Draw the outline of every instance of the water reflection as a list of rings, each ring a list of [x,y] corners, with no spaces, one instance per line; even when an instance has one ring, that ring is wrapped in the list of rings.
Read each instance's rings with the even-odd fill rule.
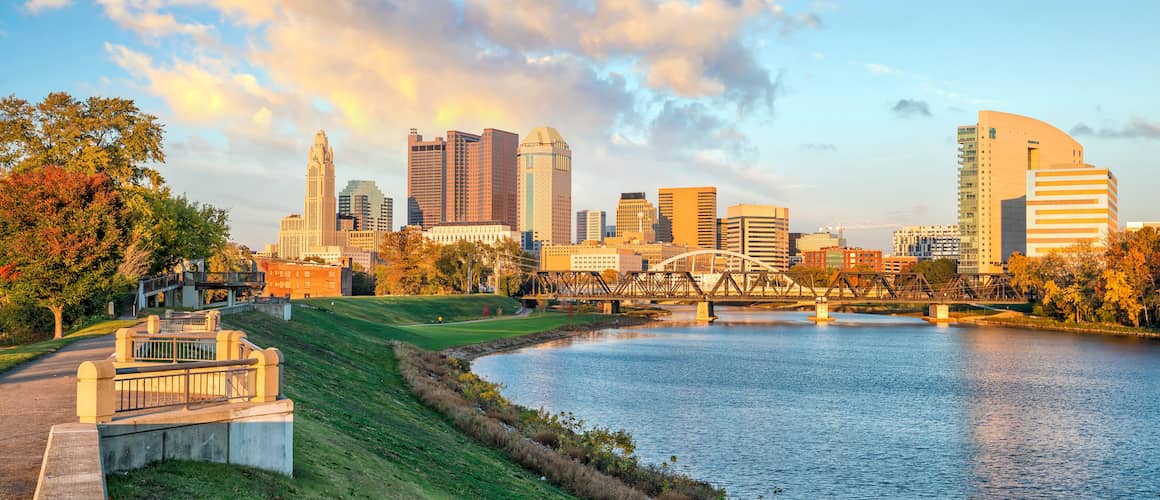
[[[735,497],[753,498],[780,486],[786,498],[968,496],[1005,497],[1155,497],[1160,491],[1160,433],[1154,432],[1154,417],[1160,413],[1160,344],[1129,339],[992,329],[936,328],[916,318],[836,314],[840,321],[818,328],[804,319],[810,314],[720,309],[718,324],[690,324],[693,312],[676,310],[672,321],[656,328],[625,328],[476,360],[475,371],[506,386],[505,395],[527,406],[572,411],[591,423],[630,430],[638,440],[638,451],[647,461],[660,462],[675,454],[681,471],[721,481]]]

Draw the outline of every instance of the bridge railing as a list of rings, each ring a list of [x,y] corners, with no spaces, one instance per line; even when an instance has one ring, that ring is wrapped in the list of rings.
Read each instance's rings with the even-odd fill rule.
[[[171,365],[125,367],[116,369],[114,383],[116,394],[116,412],[120,413],[179,406],[187,407],[191,405],[229,402],[242,400],[247,401],[255,396],[258,359],[247,359],[185,363],[176,368]]]
[[[193,272],[187,273],[187,279],[192,279],[196,284],[203,285],[207,285],[218,284],[222,285],[233,284],[252,284],[265,282],[265,272],[231,272]]]

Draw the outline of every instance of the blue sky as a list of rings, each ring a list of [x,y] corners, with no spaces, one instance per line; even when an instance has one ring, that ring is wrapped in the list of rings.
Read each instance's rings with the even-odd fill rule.
[[[619,2],[516,0],[512,2],[250,2],[240,1],[36,0],[0,6],[0,91],[36,101],[51,91],[131,97],[167,124],[167,164],[161,168],[174,190],[230,209],[234,238],[255,248],[275,239],[279,217],[301,210],[307,148],[316,129],[326,129],[335,150],[339,188],[349,179],[372,179],[395,201],[396,224],[405,222],[405,140],[411,126],[432,137],[452,128],[473,131],[490,126],[523,134],[539,124],[557,127],[574,149],[574,209],[614,210],[619,191],[645,191],[652,200],[661,186],[717,185],[721,207],[744,202],[788,205],[795,232],[841,223],[853,244],[888,250],[891,226],[955,222],[955,125],[973,123],[978,109],[993,109],[1036,117],[1069,132],[1082,123],[1094,132],[1078,135],[1089,163],[1113,169],[1120,180],[1120,220],[1160,219],[1160,207],[1149,200],[1160,184],[1155,172],[1160,154],[1160,99],[1157,95],[1160,4],[1153,2],[1086,3],[978,2],[969,3],[707,1],[700,3],[630,0]]]

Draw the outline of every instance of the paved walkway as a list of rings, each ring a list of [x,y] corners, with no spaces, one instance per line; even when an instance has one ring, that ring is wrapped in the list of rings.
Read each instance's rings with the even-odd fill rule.
[[[398,326],[410,328],[411,327],[426,327],[435,326],[456,325],[504,320],[529,316],[532,311],[529,309],[522,308],[513,315],[501,316],[496,316],[479,319],[455,322],[433,323],[426,323],[406,325],[398,325]]]
[[[5,437],[0,438],[0,499],[24,499],[33,497],[49,432],[52,426],[59,423],[76,422],[76,369],[84,361],[107,358],[114,351],[115,335],[106,335],[94,339],[75,342],[58,351],[21,366],[0,376],[0,425]]]

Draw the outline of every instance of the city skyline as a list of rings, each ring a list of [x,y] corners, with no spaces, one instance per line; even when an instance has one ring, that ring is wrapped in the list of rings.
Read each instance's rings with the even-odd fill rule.
[[[293,25],[294,10],[313,6],[266,7],[256,3],[184,7],[137,4],[34,1],[0,7],[0,49],[11,55],[9,74],[70,76],[9,79],[5,90],[34,101],[51,91],[131,97],[167,124],[165,175],[176,191],[231,210],[233,238],[254,248],[276,239],[278,218],[301,211],[294,193],[301,189],[301,156],[314,130],[327,129],[335,153],[338,185],[353,179],[375,180],[389,198],[406,200],[406,130],[481,130],[486,126],[519,132],[547,123],[567,137],[575,155],[573,206],[614,212],[619,192],[656,193],[659,187],[717,185],[720,211],[735,203],[777,204],[794,210],[791,231],[810,232],[822,225],[845,225],[852,245],[887,250],[897,226],[957,223],[954,127],[975,123],[977,111],[990,109],[1034,117],[1075,136],[1098,167],[1112,169],[1121,181],[1119,221],[1155,220],[1147,193],[1160,187],[1150,174],[1160,151],[1160,104],[1147,87],[1160,70],[1148,64],[1148,22],[1159,14],[1155,5],[1116,5],[1090,13],[1034,10],[1035,24],[1018,23],[1033,7],[987,4],[957,12],[954,33],[939,28],[948,6],[914,12],[915,20],[897,27],[893,10],[868,5],[743,2],[706,2],[697,9],[678,2],[663,12],[648,3],[628,3],[619,11],[598,2],[586,18],[584,9],[563,1],[552,15],[585,18],[558,35],[475,2],[401,6],[389,15],[363,7],[346,7]],[[980,38],[992,72],[963,72],[945,56]],[[445,32],[450,26],[463,31],[407,53],[405,41],[417,30]],[[617,38],[612,15],[643,22],[640,38]],[[436,79],[416,62],[441,57],[453,78]],[[694,14],[703,20],[685,37],[673,37],[665,29]],[[1097,36],[1082,41],[1061,34],[1056,27],[1080,23]],[[1089,59],[1115,63],[1113,72],[1075,72]],[[369,67],[356,56],[369,46],[389,56]],[[345,23],[353,28],[332,40],[298,35],[334,31]],[[1030,61],[1000,49],[1010,40],[1035,59]],[[595,34],[588,45],[574,42],[580,32]]]

